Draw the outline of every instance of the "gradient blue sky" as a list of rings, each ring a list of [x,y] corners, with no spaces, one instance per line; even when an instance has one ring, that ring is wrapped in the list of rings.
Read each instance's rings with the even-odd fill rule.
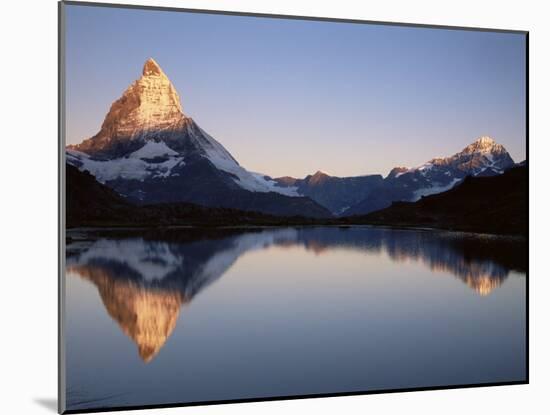
[[[481,135],[489,135],[505,146],[516,161],[525,160],[525,36],[515,34],[275,19],[67,5],[66,61],[67,65],[67,143],[77,143],[97,133],[110,106],[134,80],[140,77],[143,64],[148,57],[154,57],[178,90],[185,113],[225,146],[245,168],[274,176],[290,175],[301,177],[319,170],[341,176],[388,172],[394,166],[416,166],[434,157],[454,154]]]

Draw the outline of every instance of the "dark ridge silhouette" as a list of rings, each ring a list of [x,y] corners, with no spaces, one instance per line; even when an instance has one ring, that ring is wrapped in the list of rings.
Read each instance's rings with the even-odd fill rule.
[[[349,218],[350,222],[354,222],[400,226],[432,227],[454,230],[503,234],[516,234],[527,235],[527,165],[519,166],[515,167],[498,176],[482,177],[467,177],[461,184],[446,192],[425,197],[416,202],[395,202],[389,207],[366,215]]]
[[[297,216],[277,216],[251,211],[226,208],[212,208],[190,203],[170,203],[151,205],[136,205],[129,202],[109,187],[99,183],[89,172],[81,172],[76,167],[66,164],[66,224],[67,228],[87,226],[108,227],[141,226],[146,227],[179,226],[195,225],[206,226],[258,225],[269,226],[300,224],[316,224],[316,219]]]

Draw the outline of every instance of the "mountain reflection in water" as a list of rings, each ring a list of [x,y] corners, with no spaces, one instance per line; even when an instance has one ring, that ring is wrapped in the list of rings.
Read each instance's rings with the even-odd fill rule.
[[[446,272],[460,279],[479,295],[486,296],[503,283],[511,270],[524,272],[526,267],[525,242],[499,237],[442,232],[401,230],[361,227],[353,228],[294,228],[251,230],[246,231],[186,229],[167,231],[116,232],[72,232],[67,248],[67,271],[91,282],[96,286],[108,313],[137,345],[139,354],[144,362],[148,362],[156,356],[174,330],[182,305],[191,301],[199,292],[222,276],[240,256],[249,251],[268,248],[273,246],[302,247],[318,256],[338,248],[373,255],[386,255],[396,262],[413,261],[425,264],[430,271]]]

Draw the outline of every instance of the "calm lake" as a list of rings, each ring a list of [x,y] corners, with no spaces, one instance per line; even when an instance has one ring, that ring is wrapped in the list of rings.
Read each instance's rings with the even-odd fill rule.
[[[67,232],[66,283],[66,327],[67,409],[77,409],[314,394],[465,384],[522,381],[526,376],[526,242],[510,238],[438,231],[401,230],[367,227],[320,227],[235,230],[182,229],[160,232],[73,230]]]

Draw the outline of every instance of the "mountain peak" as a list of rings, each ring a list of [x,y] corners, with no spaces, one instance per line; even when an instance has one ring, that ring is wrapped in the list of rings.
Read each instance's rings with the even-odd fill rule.
[[[307,177],[308,182],[313,185],[318,184],[331,177],[329,175],[319,170],[315,173],[316,174]]]
[[[478,153],[489,153],[502,154],[507,153],[504,147],[489,136],[481,136],[471,144],[464,148],[461,153],[467,154]]]
[[[144,76],[157,75],[164,75],[164,73],[158,64],[153,58],[149,58],[145,63],[143,68],[143,72],[142,72]]]
[[[387,177],[390,178],[394,178],[398,177],[404,173],[408,172],[410,169],[406,167],[398,166],[399,167],[394,167],[390,172]]]
[[[473,143],[476,143],[486,145],[496,144],[496,141],[490,137],[488,136],[481,136]]]
[[[397,179],[408,172],[417,176],[406,176],[415,182],[418,187],[421,182],[423,187],[415,193],[415,197],[419,195],[426,195],[445,190],[456,184],[457,180],[462,180],[465,176],[492,175],[499,174],[516,164],[504,147],[489,136],[481,136],[453,156],[435,158],[415,168],[394,167],[387,176],[388,179]]]
[[[85,153],[98,155],[102,154],[107,155],[114,149],[120,149],[129,145],[135,151],[139,146],[133,145],[148,136],[179,127],[188,118],[184,115],[178,93],[167,76],[153,58],[148,58],[143,67],[143,74],[126,89],[121,97],[113,103],[105,118],[100,131],[94,136],[73,147],[73,148]]]

